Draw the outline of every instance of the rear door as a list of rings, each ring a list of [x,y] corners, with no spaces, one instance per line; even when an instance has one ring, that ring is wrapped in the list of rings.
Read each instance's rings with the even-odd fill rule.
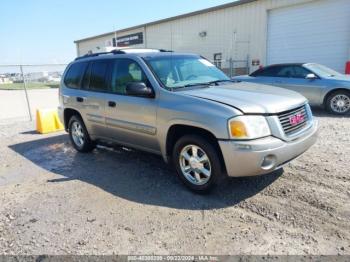
[[[85,123],[87,127],[90,134],[95,137],[105,137],[106,135],[105,113],[106,107],[105,109],[106,102],[108,98],[108,92],[109,88],[108,83],[108,75],[110,68],[110,64],[109,60],[98,60],[90,62],[89,66],[84,76],[82,84],[82,89],[84,90],[84,94],[79,98],[83,109],[82,110],[85,116]]]
[[[76,62],[71,65],[68,70],[65,76],[64,81],[64,86],[67,87],[62,93],[62,102],[65,108],[71,108],[76,110],[81,113],[84,121],[86,121],[83,109],[83,104],[80,102],[82,97],[86,95],[84,90],[81,89],[82,80],[85,73],[89,64],[88,62]]]
[[[131,96],[127,95],[126,90],[127,83],[138,82],[144,82],[147,86],[152,87],[138,62],[128,58],[115,59],[111,68],[110,93],[112,93],[106,103],[106,123],[108,131],[108,137],[122,144],[154,152],[160,152],[160,147],[156,135],[157,131],[156,126],[157,98],[150,98]]]

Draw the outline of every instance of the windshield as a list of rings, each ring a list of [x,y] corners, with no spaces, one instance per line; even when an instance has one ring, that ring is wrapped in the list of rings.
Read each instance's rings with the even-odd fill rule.
[[[226,75],[207,60],[198,56],[170,55],[171,56],[151,57],[145,58],[156,75],[165,87],[172,89],[180,88],[188,86],[203,84],[208,84],[212,82],[221,81],[231,81]]]
[[[334,70],[322,65],[318,64],[308,64],[304,66],[316,74],[322,77],[329,77],[342,76],[341,74]]]

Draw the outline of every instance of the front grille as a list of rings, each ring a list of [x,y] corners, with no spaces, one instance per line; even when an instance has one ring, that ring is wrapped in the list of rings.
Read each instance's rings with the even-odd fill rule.
[[[306,106],[304,104],[304,106],[278,114],[278,117],[281,124],[286,135],[291,135],[301,130],[307,126],[309,120],[309,116],[307,112]],[[296,122],[298,123],[292,123],[291,118],[295,117],[299,117],[299,121]]]

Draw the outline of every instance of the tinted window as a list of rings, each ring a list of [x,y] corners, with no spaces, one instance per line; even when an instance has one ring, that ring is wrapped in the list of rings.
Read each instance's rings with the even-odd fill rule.
[[[82,85],[81,85],[83,89],[89,89],[90,78],[91,70],[91,65],[92,67],[91,63],[90,63],[86,70],[82,81]]]
[[[276,77],[280,77],[289,78],[294,77],[294,71],[293,66],[283,66],[285,67],[281,67],[276,73]]]
[[[72,88],[80,88],[80,82],[83,75],[87,66],[87,63],[76,63],[71,65],[65,77],[64,82],[67,87]]]
[[[301,78],[305,79],[307,75],[311,73],[310,71],[301,66],[295,66],[294,69],[295,74],[294,77],[297,78]]]
[[[128,59],[117,59],[113,64],[112,68],[111,87],[111,92],[124,95],[126,94],[126,88],[127,84],[135,82],[144,82],[147,86],[151,86],[146,76],[141,68],[138,63],[132,60]]]
[[[279,66],[273,66],[271,67],[263,68],[258,70],[250,75],[256,77],[258,76],[269,77],[276,77],[278,73],[283,67]]]
[[[108,85],[106,80],[108,71],[108,67],[109,63],[108,61],[96,61],[91,64],[90,78],[89,85],[89,89],[99,91],[108,91]]]

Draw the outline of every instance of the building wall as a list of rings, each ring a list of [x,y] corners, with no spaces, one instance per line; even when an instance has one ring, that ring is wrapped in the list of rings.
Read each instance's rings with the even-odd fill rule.
[[[266,64],[267,34],[268,11],[271,9],[320,0],[258,0],[258,1],[209,12],[151,25],[128,31],[124,30],[117,33],[120,36],[141,32],[144,32],[144,44],[132,47],[162,48],[177,51],[192,52],[200,54],[213,61],[215,53],[222,53],[222,68],[229,68],[229,59],[245,61],[249,55],[249,61],[256,59],[260,60],[261,64]],[[86,54],[90,50],[94,52],[99,51],[97,47],[103,48],[106,41],[111,40],[115,34],[110,34],[105,36],[94,39],[84,41],[77,43],[78,55]],[[236,63],[235,67],[244,67],[246,62]],[[199,36],[200,32],[207,32],[205,37]],[[250,71],[258,68],[250,64]]]
[[[266,54],[268,10],[281,7],[309,2],[314,0],[258,0],[258,1],[189,17],[150,26],[146,28],[147,36],[147,47],[171,49],[177,51],[182,51],[199,53],[212,61],[215,53],[222,53],[223,57],[223,67],[228,67],[230,58],[237,60],[246,60],[249,54],[249,60],[255,59],[259,59],[263,65],[266,63]],[[205,31],[208,35],[200,38],[199,33]],[[238,65],[244,66],[244,62],[240,62]],[[250,65],[252,71],[256,69]]]
[[[105,36],[88,40],[80,42],[77,43],[77,55],[80,56],[87,54],[90,50],[91,51],[94,53],[99,52],[103,52],[107,41],[112,41],[114,34],[110,34]]]

